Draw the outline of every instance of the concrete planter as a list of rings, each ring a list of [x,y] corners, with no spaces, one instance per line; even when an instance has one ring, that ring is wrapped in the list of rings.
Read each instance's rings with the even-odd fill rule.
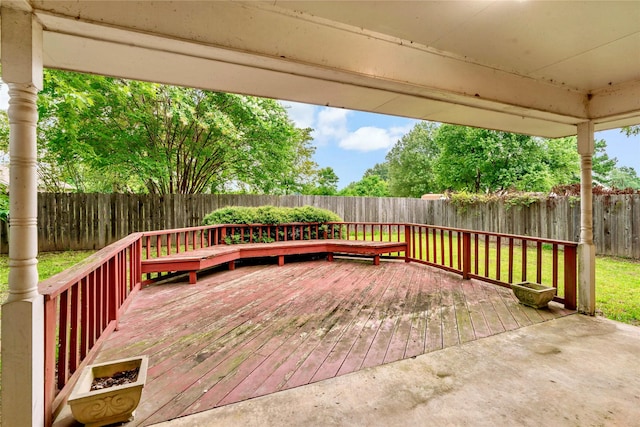
[[[523,304],[537,309],[547,307],[548,302],[552,300],[556,293],[556,289],[552,287],[548,287],[537,283],[527,282],[517,283],[511,284],[512,289],[519,302]]]
[[[87,426],[95,427],[132,420],[134,410],[138,406],[146,377],[148,362],[148,356],[139,356],[132,358],[124,359],[98,364],[90,365],[84,368],[68,400],[74,418]],[[127,384],[91,391],[91,386],[95,378],[111,376],[118,372],[130,370],[136,368],[140,369],[136,381]]]

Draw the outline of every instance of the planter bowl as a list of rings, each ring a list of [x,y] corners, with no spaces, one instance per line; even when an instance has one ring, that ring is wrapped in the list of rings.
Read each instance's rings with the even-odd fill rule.
[[[511,284],[512,289],[519,302],[525,305],[536,308],[542,308],[547,307],[548,303],[552,300],[556,293],[556,289],[552,287],[548,287],[537,283],[529,282],[523,282]]]
[[[88,366],[84,368],[68,400],[74,418],[87,426],[95,427],[128,421],[133,417],[133,413],[139,403],[143,387],[146,380],[146,375],[148,364],[148,356],[139,356],[132,358],[122,359]],[[91,386],[95,378],[111,376],[118,372],[135,369],[139,369],[136,381],[127,384],[91,391]]]

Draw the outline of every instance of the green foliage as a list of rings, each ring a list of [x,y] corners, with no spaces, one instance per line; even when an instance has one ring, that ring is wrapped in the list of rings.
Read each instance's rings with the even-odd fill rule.
[[[540,158],[544,164],[548,169],[551,179],[551,184],[549,188],[541,188],[540,191],[548,191],[554,186],[560,184],[571,184],[580,182],[580,157],[577,151],[577,142],[576,137],[565,137],[567,138],[547,139],[539,139],[544,155]]]
[[[282,106],[274,100],[75,73],[47,70],[45,74],[45,86],[39,97],[38,108],[41,120],[39,129],[40,159],[48,168],[44,174],[50,183],[58,181],[71,183],[78,191],[144,191],[161,194],[234,190],[248,192],[279,193],[292,192],[312,164],[309,130],[296,129]]]
[[[491,195],[472,193],[465,191],[459,191],[461,192],[448,193],[448,198],[451,204],[459,208],[463,208],[469,206],[487,202],[491,200]]]
[[[0,221],[8,221],[9,213],[9,197],[6,185],[0,184]]]
[[[640,178],[634,168],[630,167],[623,166],[618,168],[614,168],[611,172],[609,181],[611,186],[622,189],[631,188],[631,189],[640,190]]]
[[[388,182],[390,195],[401,197],[419,197],[423,194],[435,192],[437,188],[435,172],[435,163],[440,154],[440,150],[434,139],[438,129],[436,124],[429,122],[419,122],[408,134],[404,135],[386,156],[386,161],[388,165]]]
[[[384,181],[388,181],[389,177],[389,162],[385,162],[376,164],[371,168],[367,169],[362,177],[376,176],[380,177]]]
[[[610,176],[612,172],[616,167],[617,160],[615,157],[610,159],[606,151],[606,140],[596,140],[594,154],[592,158],[592,168],[593,180],[595,184],[606,185],[610,185]]]
[[[539,193],[514,192],[501,195],[494,193],[471,193],[466,191],[447,193],[449,202],[458,208],[458,213],[464,213],[469,206],[478,205],[503,200],[506,209],[522,206],[528,207],[546,198],[547,197]]]
[[[365,175],[365,176],[359,181],[350,183],[350,184],[339,192],[338,195],[343,196],[356,196],[379,197],[389,197],[389,190],[387,182],[377,175]]]
[[[302,193],[310,195],[325,195],[329,196],[337,194],[337,187],[339,178],[335,172],[331,167],[326,167],[319,170],[315,173],[315,176],[311,182],[302,188]]]
[[[439,126],[426,122],[420,122],[396,144],[386,157],[386,162],[367,171],[364,175],[388,176],[389,195],[404,197],[418,197],[427,193],[441,193],[447,191],[463,191],[475,193],[487,193],[507,190],[530,191],[548,191],[555,185],[579,182],[580,166],[575,137],[555,139],[546,139],[476,128],[444,124]],[[593,161],[598,164],[598,157]],[[606,167],[606,159],[602,158]]]
[[[509,189],[528,191],[547,191],[553,186],[553,175],[547,162],[547,152],[541,140],[528,136],[468,127],[449,125],[442,125],[437,132],[436,141],[441,151],[435,168],[440,189],[463,190],[474,192],[494,192]]]
[[[325,232],[329,230],[325,223],[332,222],[339,222],[343,221],[338,215],[328,210],[307,206],[291,208],[268,206],[258,207],[227,207],[216,210],[205,216],[203,225],[228,224],[264,224],[269,226],[253,228],[250,235],[245,228],[244,234],[240,228],[231,227],[228,235],[223,238],[225,244],[232,244],[247,243],[251,241],[256,242],[270,243],[276,240],[293,240],[322,238]],[[304,223],[320,224],[317,234],[315,226],[303,231],[298,228],[286,227],[278,227],[279,224]],[[338,230],[334,230],[334,235],[329,237],[337,237]]]
[[[8,153],[9,149],[9,130],[10,128],[6,111],[0,110],[0,153]]]
[[[636,135],[640,135],[640,125],[634,125],[636,126],[632,126],[622,127],[621,132],[626,134],[629,137]]]
[[[294,223],[316,223],[341,222],[342,220],[338,215],[328,210],[309,206],[291,208],[270,206],[248,207],[235,206],[222,208],[212,212],[205,216],[204,221],[204,225],[224,224],[267,224],[272,225]]]
[[[508,194],[504,199],[505,205],[507,208],[512,207],[523,206],[528,207],[535,203],[537,203],[544,198],[546,199],[546,197],[539,194],[523,193],[516,193],[514,194]]]

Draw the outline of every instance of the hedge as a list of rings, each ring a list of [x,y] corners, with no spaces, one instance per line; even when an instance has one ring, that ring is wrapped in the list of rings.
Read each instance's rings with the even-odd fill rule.
[[[329,230],[325,223],[332,222],[342,222],[342,218],[333,212],[325,209],[308,206],[290,208],[286,207],[261,206],[259,207],[225,207],[212,212],[206,215],[203,222],[204,225],[228,224],[264,224],[264,227],[254,228],[253,237],[246,232],[243,239],[239,228],[230,230],[228,235],[223,240],[228,244],[247,243],[251,241],[268,243],[278,240],[320,239],[324,237],[324,232]],[[319,224],[319,228],[311,227],[302,236],[299,228],[277,226],[292,223],[304,223]],[[333,236],[327,235],[327,237],[338,237],[337,229]]]

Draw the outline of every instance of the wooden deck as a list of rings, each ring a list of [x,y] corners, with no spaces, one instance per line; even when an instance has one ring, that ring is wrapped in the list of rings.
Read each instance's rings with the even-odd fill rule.
[[[379,266],[356,260],[337,260],[333,263],[318,261],[291,263],[284,266],[245,266],[232,271],[221,271],[202,277],[196,285],[177,283],[149,287],[140,292],[121,321],[120,328],[106,342],[99,354],[97,362],[146,353],[151,358],[147,383],[135,420],[128,425],[148,425],[254,397],[334,377],[368,367],[392,362],[573,313],[552,302],[548,310],[535,310],[518,305],[510,290],[474,280],[464,281],[456,275],[414,263],[384,262]]]

